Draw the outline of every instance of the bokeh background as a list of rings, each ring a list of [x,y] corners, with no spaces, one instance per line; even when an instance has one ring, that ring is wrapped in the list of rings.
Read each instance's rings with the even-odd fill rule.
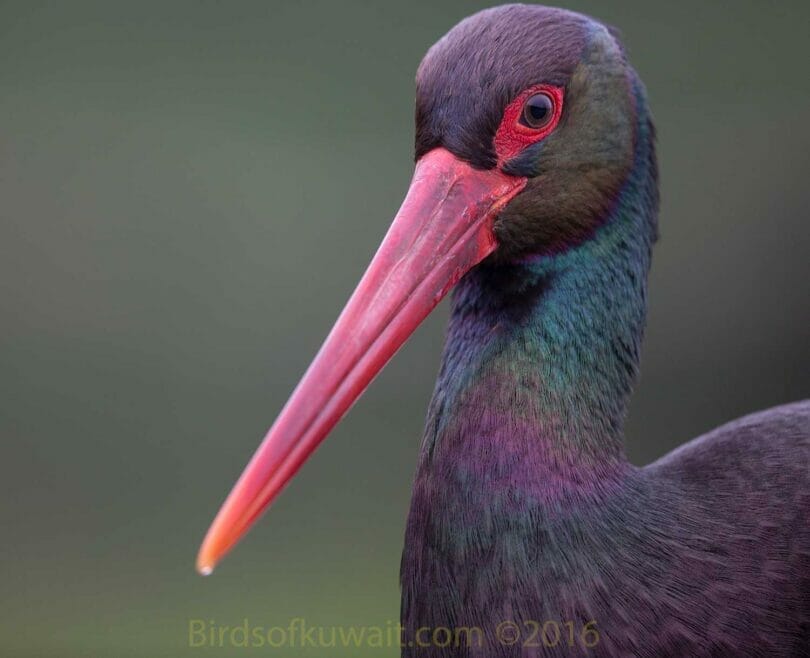
[[[411,174],[413,75],[426,48],[482,2],[262,2],[0,2],[0,547],[0,654],[19,657],[237,655],[332,656],[396,655],[394,649],[194,649],[188,647],[188,619],[275,627],[302,616],[309,625],[384,625],[398,618],[398,565],[410,485],[424,414],[437,368],[447,307],[444,303],[389,366],[250,536],[208,580],[193,571],[196,548],[216,509],[318,347],[396,211]],[[743,413],[810,395],[810,214],[807,38],[810,4],[803,2],[674,2],[573,0],[566,5],[620,26],[633,61],[648,87],[658,127],[663,192],[661,231],[651,276],[651,305],[642,376],[628,421],[627,444],[633,462],[646,463],[693,436]]]

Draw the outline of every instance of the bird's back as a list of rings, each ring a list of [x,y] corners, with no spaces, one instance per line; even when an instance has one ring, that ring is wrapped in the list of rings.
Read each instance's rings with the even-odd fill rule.
[[[662,580],[675,596],[686,591],[684,615],[693,621],[706,611],[703,633],[720,650],[737,652],[729,655],[810,655],[810,399],[756,413],[730,422],[690,442],[642,470],[643,477],[651,484],[648,490],[660,493],[656,506],[670,542],[680,546],[680,572],[662,574]]]

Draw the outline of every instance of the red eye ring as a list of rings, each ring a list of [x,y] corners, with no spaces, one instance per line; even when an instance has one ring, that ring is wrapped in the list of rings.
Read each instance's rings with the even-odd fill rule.
[[[502,120],[494,139],[494,144],[499,166],[503,166],[508,161],[515,157],[527,147],[541,140],[550,134],[558,124],[562,113],[564,92],[562,87],[545,84],[539,84],[531,87],[520,93],[505,109]],[[525,118],[524,112],[527,102],[541,94],[551,102],[547,119],[541,125],[533,126],[524,123]]]

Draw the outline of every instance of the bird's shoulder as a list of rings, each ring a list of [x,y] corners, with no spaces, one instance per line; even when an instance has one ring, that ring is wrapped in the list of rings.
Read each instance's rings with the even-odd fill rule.
[[[658,477],[672,477],[698,485],[717,486],[721,480],[736,482],[749,491],[761,484],[769,487],[785,483],[810,486],[810,398],[757,412],[738,418],[692,440],[646,467],[647,472]]]

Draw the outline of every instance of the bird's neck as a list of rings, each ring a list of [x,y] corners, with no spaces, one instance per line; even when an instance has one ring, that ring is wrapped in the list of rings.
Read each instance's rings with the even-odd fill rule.
[[[646,280],[656,228],[657,184],[651,129],[645,117],[640,117],[634,167],[608,214],[592,236],[562,252],[507,265],[487,263],[469,272],[456,288],[441,369],[430,407],[414,485],[401,569],[403,627],[412,635],[418,628],[485,623],[531,613],[541,620],[545,611],[559,611],[559,601],[575,596],[593,566],[583,545],[599,546],[608,541],[626,514],[640,514],[648,497],[643,479],[626,460],[623,445],[623,421],[638,368],[646,308]]]
[[[441,370],[429,411],[416,480],[437,476],[448,484],[455,483],[461,496],[488,497],[503,489],[551,502],[568,495],[581,499],[619,482],[629,469],[623,447],[623,425],[629,397],[637,373],[646,311],[646,281],[655,229],[657,202],[654,162],[647,166],[641,157],[601,227],[591,238],[561,253],[532,258],[518,264],[484,264],[468,274],[455,291]]]

